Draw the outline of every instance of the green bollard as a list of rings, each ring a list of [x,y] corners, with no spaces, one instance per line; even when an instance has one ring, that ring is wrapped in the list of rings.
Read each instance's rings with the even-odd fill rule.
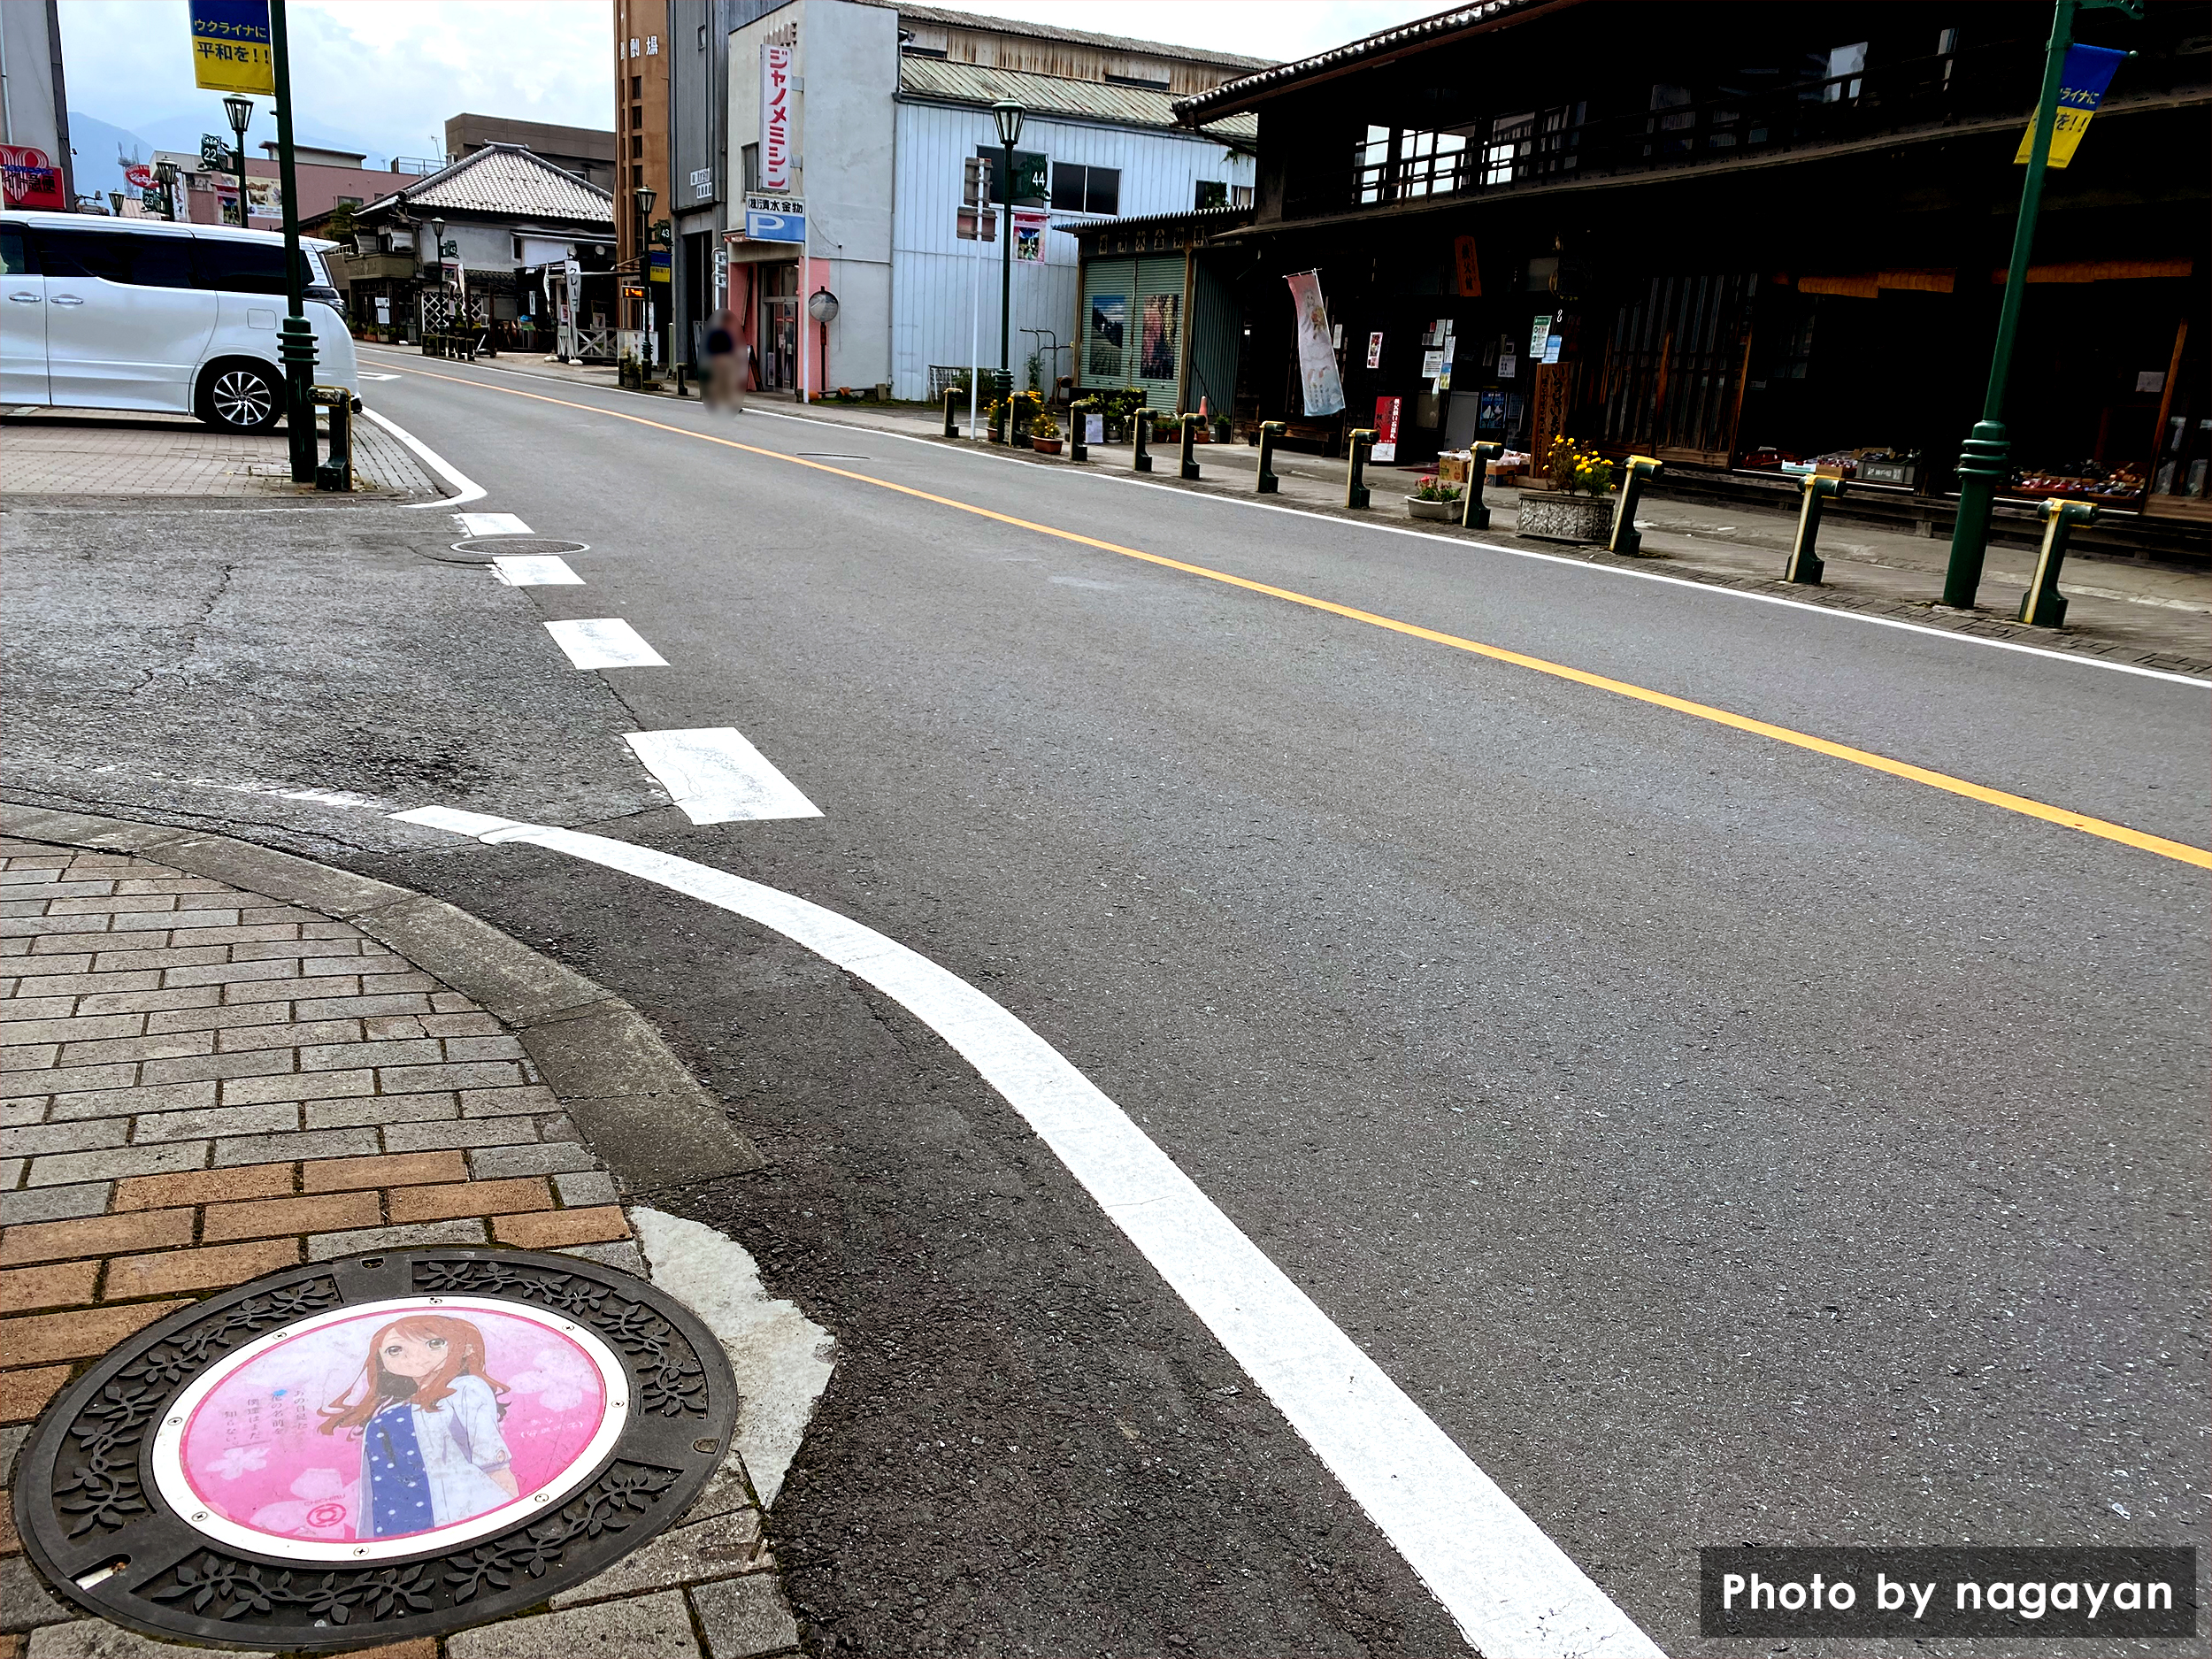
[[[1088,399],[1075,401],[1069,405],[1069,457],[1071,463],[1085,463],[1088,459],[1086,435],[1087,417],[1091,405]]]
[[[1786,567],[1785,580],[1807,585],[1821,585],[1824,565],[1815,549],[1824,500],[1843,495],[1846,483],[1840,478],[1809,476],[1801,479],[1802,503],[1795,540]]]
[[[1463,498],[1462,527],[1479,529],[1490,528],[1491,512],[1482,498],[1489,463],[1504,454],[1504,445],[1499,442],[1480,442],[1471,445],[1469,476]]]
[[[944,424],[943,436],[949,439],[955,439],[960,436],[957,416],[957,403],[961,395],[957,389],[949,389],[945,395]]]
[[[1655,458],[1631,454],[1622,464],[1623,472],[1608,550],[1620,556],[1638,556],[1640,552],[1640,536],[1634,526],[1635,516],[1646,482],[1662,471],[1663,464]],[[1817,581],[1817,560],[1814,580]]]
[[[1263,421],[1259,425],[1258,461],[1256,493],[1263,494],[1279,493],[1279,480],[1271,468],[1276,443],[1286,430],[1286,423],[1280,421]]]
[[[1375,429],[1359,428],[1348,434],[1348,452],[1349,459],[1346,504],[1348,509],[1366,509],[1370,503],[1371,492],[1363,480],[1363,470],[1368,452],[1378,434]]]
[[[1148,450],[1148,444],[1155,411],[1141,408],[1135,411],[1133,419],[1133,465],[1134,472],[1149,474],[1153,470],[1153,461]]]
[[[1184,481],[1198,481],[1201,477],[1201,469],[1194,457],[1194,446],[1199,425],[1197,415],[1187,413],[1179,417],[1180,426],[1179,478]]]
[[[2093,521],[2097,512],[2093,503],[2047,499],[2042,508],[2046,528],[2031,587],[2024,595],[2017,618],[2022,623],[2056,629],[2062,627],[2069,602],[2057,587],[2071,527]]]

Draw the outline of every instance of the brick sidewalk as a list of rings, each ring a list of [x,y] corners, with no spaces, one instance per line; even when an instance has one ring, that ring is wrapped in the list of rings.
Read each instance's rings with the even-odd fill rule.
[[[0,419],[5,456],[0,457],[0,495],[187,497],[315,496],[316,488],[290,480],[288,436],[282,432],[250,435],[218,431],[188,417],[42,411]],[[356,495],[425,497],[442,493],[405,447],[363,414],[351,423]]]
[[[30,1420],[83,1363],[201,1294],[306,1260],[422,1244],[496,1244],[570,1252],[642,1274],[647,1271],[615,1185],[503,1021],[347,922],[139,856],[0,837],[0,1482],[8,1484]],[[797,1632],[778,1586],[743,1465],[734,1455],[683,1523],[542,1613],[445,1638],[451,1659],[544,1659],[588,1650],[647,1659],[740,1659],[795,1647]],[[8,1510],[0,1515],[1,1659],[201,1652],[152,1644],[60,1607],[35,1584]],[[433,1659],[440,1645],[425,1640],[383,1650],[394,1659]]]

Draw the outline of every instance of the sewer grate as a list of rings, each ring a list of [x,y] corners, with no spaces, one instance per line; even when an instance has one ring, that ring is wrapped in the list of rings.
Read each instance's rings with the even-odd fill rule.
[[[719,1343],[689,1311],[640,1278],[580,1258],[520,1251],[426,1249],[354,1256],[275,1273],[170,1316],[119,1345],[47,1408],[25,1449],[15,1507],[27,1550],[50,1585],[88,1612],[159,1638],[279,1650],[357,1647],[433,1635],[520,1612],[595,1576],[681,1517],[728,1452],[738,1394]]]

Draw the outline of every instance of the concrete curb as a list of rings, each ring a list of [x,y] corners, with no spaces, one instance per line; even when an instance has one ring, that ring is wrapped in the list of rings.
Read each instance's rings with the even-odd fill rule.
[[[628,1002],[451,904],[408,889],[223,835],[0,801],[0,833],[62,845],[152,855],[180,870],[259,892],[351,924],[506,1022],[592,1148],[632,1194],[762,1169],[766,1161],[645,1018]]]

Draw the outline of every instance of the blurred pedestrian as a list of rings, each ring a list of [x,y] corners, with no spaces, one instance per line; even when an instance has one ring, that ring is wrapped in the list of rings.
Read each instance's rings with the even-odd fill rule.
[[[705,398],[710,407],[738,412],[743,411],[743,357],[734,330],[734,319],[727,308],[718,311],[710,320],[704,342],[709,371]]]

